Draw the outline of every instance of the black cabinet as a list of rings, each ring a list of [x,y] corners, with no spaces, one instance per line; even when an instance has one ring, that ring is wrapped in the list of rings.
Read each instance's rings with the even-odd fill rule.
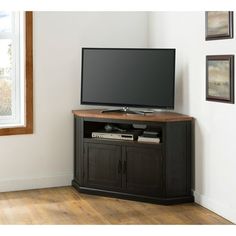
[[[124,158],[125,174],[124,179],[125,177],[124,185],[128,192],[138,194],[152,196],[162,196],[162,148],[146,147],[131,147],[127,146],[125,152]]]
[[[74,112],[75,129],[74,138],[75,155],[74,162],[74,177],[72,184],[78,191],[92,194],[96,194],[158,203],[163,204],[170,204],[194,201],[191,189],[191,172],[192,126],[192,118],[187,116],[175,113],[160,113],[146,116],[138,115],[123,115],[108,113],[101,113],[95,110],[89,110],[87,111],[78,111]],[[107,123],[124,127],[132,127],[136,125],[144,126],[144,129],[158,131],[160,135],[160,143],[144,143],[136,141],[97,139],[92,137],[92,133],[102,129]]]
[[[122,164],[121,147],[117,145],[112,145],[98,144],[88,143],[84,145],[84,184],[89,187],[114,190],[122,188]]]
[[[147,147],[134,147],[127,145],[118,145],[94,143],[84,143],[84,185],[88,187],[110,190],[117,190],[137,194],[152,196],[160,196],[162,192],[162,155],[161,148]]]

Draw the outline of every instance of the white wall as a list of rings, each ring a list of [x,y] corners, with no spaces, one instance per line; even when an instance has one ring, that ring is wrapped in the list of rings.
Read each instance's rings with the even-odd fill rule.
[[[205,12],[156,12],[149,15],[149,46],[154,47],[172,47],[177,49],[176,76],[176,111],[188,114],[196,118],[195,133],[195,198],[197,202],[236,223],[236,142],[236,104],[228,104],[205,101],[205,59],[206,55],[229,54],[235,54],[236,50],[236,39],[205,41]]]
[[[0,136],[0,191],[5,191],[34,188],[56,186],[70,185],[73,174],[73,118],[71,110],[80,108],[80,79],[81,47],[143,47],[147,46],[147,13],[129,12],[122,13],[102,12],[96,13],[82,12],[34,12],[34,135]]]

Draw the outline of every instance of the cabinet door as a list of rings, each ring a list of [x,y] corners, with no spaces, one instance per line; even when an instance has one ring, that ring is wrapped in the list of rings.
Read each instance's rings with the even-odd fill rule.
[[[85,171],[84,181],[86,186],[89,187],[104,189],[111,190],[117,190],[121,188],[122,180],[122,176],[121,147],[118,145],[109,145],[89,143],[90,144],[85,144],[85,159],[84,163]]]
[[[158,196],[162,196],[162,152],[161,148],[143,147],[126,147],[124,156],[123,173],[123,185],[126,185],[126,191],[132,193],[141,195]]]

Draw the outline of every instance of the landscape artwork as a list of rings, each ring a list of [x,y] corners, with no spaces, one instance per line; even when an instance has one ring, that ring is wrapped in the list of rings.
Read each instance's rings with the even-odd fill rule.
[[[208,90],[208,94],[211,96],[223,97],[229,99],[230,94],[229,85],[230,81],[229,80],[229,62],[227,61],[209,61],[209,65],[208,67],[209,73],[208,86],[209,84]]]
[[[225,11],[210,11],[206,12],[206,40],[218,39],[231,38],[233,37],[232,33],[233,27],[232,28],[233,22],[233,12]]]
[[[208,56],[207,59],[207,95],[206,93],[207,100],[213,100],[218,101],[231,102],[232,104],[233,99],[232,94],[233,96],[233,81],[232,64],[232,60],[233,60],[232,56]]]

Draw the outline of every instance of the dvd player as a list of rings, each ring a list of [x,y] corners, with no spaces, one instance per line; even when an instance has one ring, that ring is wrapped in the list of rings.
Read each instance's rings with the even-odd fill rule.
[[[117,133],[113,132],[115,133],[101,132],[92,132],[92,138],[110,139],[124,140],[128,140],[132,141],[137,139],[137,134],[135,133]]]

